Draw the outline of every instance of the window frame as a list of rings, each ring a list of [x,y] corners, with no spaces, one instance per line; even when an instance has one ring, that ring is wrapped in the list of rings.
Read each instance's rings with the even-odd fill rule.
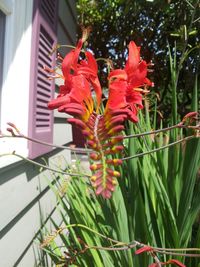
[[[30,67],[31,39],[32,30],[31,25],[32,19],[33,1],[24,1],[24,6],[20,1],[4,0],[0,0],[0,10],[6,15],[5,22],[4,55],[2,72],[3,71],[2,79],[1,98],[0,106],[1,110],[0,115],[0,128],[3,134],[7,134],[7,122],[14,122],[26,136],[28,132],[28,115],[29,93],[29,85]],[[26,159],[28,155],[27,140],[21,139],[16,140],[15,138],[0,138],[0,154],[10,154],[15,151]],[[0,169],[22,160],[20,158],[9,155],[0,158]]]
[[[4,59],[4,46],[5,38],[6,22],[6,15],[0,8],[0,51],[3,51],[3,53],[0,54],[0,66],[3,66]],[[3,68],[4,67],[0,68],[0,108],[1,106],[1,91],[3,80]],[[0,124],[1,122],[1,107],[0,109]]]

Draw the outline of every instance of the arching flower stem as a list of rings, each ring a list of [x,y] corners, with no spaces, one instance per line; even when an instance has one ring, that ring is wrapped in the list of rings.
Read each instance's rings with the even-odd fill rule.
[[[188,136],[179,140],[176,141],[168,144],[164,146],[158,148],[145,152],[137,154],[136,154],[132,156],[121,158],[122,161],[124,161],[140,157],[150,154],[157,152],[161,150],[166,149],[170,147],[181,143],[184,142],[188,141],[195,138],[199,138],[200,136],[196,136],[192,135],[193,136]]]
[[[65,149],[79,153],[88,153],[93,151],[91,149],[83,148],[75,148],[68,146],[63,146],[50,143],[42,141],[38,139],[32,138],[21,133],[13,123],[9,123],[7,124],[11,127],[7,128],[7,131],[11,133],[11,135],[7,135],[2,133],[0,133],[0,138],[12,138],[10,137],[17,138],[23,138],[30,141],[40,144],[52,147],[63,149]]]
[[[186,257],[200,257],[200,248],[170,248],[161,248],[157,247],[149,246],[136,240],[134,240],[128,243],[110,238],[96,231],[85,225],[81,224],[70,224],[66,226],[58,229],[54,235],[55,237],[63,231],[67,229],[74,228],[78,227],[90,232],[110,242],[111,242],[111,246],[106,247],[100,246],[92,246],[85,244],[82,240],[81,243],[82,243],[89,249],[105,250],[114,251],[119,251],[132,249],[138,247],[140,248],[136,251],[136,255],[145,252],[151,252],[170,255]],[[184,251],[185,253],[180,253],[177,251]],[[197,253],[186,253],[191,251],[195,252]],[[45,244],[45,246],[46,246],[50,244]]]
[[[6,153],[0,154],[0,157],[9,156],[15,156],[22,159],[23,160],[34,165],[38,166],[38,167],[46,169],[56,173],[64,174],[65,175],[79,177],[79,176],[84,177],[89,177],[91,176],[87,174],[75,173],[67,172],[64,170],[55,169],[48,166],[32,160],[24,157],[18,154],[14,151],[11,153]]]

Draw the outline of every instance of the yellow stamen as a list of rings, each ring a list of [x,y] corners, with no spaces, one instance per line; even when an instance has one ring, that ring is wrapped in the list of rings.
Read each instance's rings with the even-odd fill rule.
[[[139,88],[133,88],[134,91],[139,92],[145,93],[149,93],[150,91],[145,89]]]

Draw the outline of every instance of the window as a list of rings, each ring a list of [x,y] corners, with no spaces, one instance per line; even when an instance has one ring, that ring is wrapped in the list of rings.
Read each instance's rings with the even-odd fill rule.
[[[28,111],[29,93],[30,71],[30,61],[31,45],[33,1],[24,1],[23,6],[20,1],[4,0],[0,0],[1,19],[0,20],[0,37],[2,33],[2,27],[4,27],[4,38],[1,37],[0,40],[4,39],[4,53],[0,52],[0,61],[3,60],[3,66],[1,64],[0,68],[2,83],[0,91],[1,100],[0,101],[0,128],[3,133],[7,133],[7,123],[10,122],[14,123],[24,134],[27,134],[28,124]],[[2,138],[0,141],[0,153],[11,153],[15,151],[26,158],[28,154],[27,144],[26,140],[21,139],[16,142],[16,140],[12,138]],[[0,158],[0,168],[20,160],[19,158],[10,156]],[[3,59],[1,57],[3,53]]]
[[[50,51],[57,41],[57,36],[56,32],[57,26],[57,13],[58,1],[52,0],[46,0],[24,1],[23,6],[20,1],[4,0],[0,0],[0,94],[0,129],[6,134],[7,122],[13,122],[20,130],[23,134],[48,142],[53,142],[53,113],[48,110],[46,106],[53,94],[54,82],[49,82],[46,78],[45,74],[42,70],[43,65],[48,64],[53,66],[55,63],[55,55],[49,56]],[[14,140],[13,138],[4,138],[0,140],[0,153],[12,153],[13,151],[25,157],[34,158],[48,152],[51,148],[33,143],[23,139]],[[4,157],[0,159],[0,168],[16,161],[16,157]],[[2,52],[4,45],[4,54]]]

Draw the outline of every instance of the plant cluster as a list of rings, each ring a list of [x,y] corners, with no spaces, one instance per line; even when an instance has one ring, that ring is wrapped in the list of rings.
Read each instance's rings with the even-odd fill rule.
[[[50,79],[58,77],[63,79],[64,83],[59,87],[59,96],[48,104],[49,108],[73,115],[68,121],[78,126],[87,140],[85,149],[66,147],[42,142],[25,136],[13,123],[8,123],[8,134],[0,133],[0,138],[23,138],[50,146],[69,149],[74,153],[88,153],[91,173],[86,173],[81,167],[79,163],[74,167],[67,166],[65,170],[52,168],[45,164],[23,158],[14,151],[12,154],[30,162],[41,168],[46,168],[52,172],[52,176],[46,177],[48,184],[57,197],[57,207],[62,219],[61,226],[51,218],[55,231],[41,229],[43,236],[41,240],[41,248],[49,255],[56,266],[79,266],[92,267],[137,266],[160,267],[164,266],[199,267],[200,226],[199,222],[200,200],[200,180],[198,174],[200,163],[200,129],[198,109],[198,78],[193,82],[193,95],[190,112],[181,119],[178,113],[178,97],[177,93],[179,74],[183,63],[177,60],[177,54],[168,48],[171,94],[171,115],[168,127],[164,128],[162,119],[158,127],[157,112],[157,104],[155,100],[154,115],[150,114],[150,104],[147,96],[149,87],[154,84],[147,78],[150,64],[140,58],[140,49],[134,42],[130,40],[125,66],[114,68],[110,60],[103,59],[107,67],[106,71],[107,75],[106,82],[108,90],[103,90],[98,77],[98,67],[102,59],[95,58],[91,51],[86,48],[88,33],[88,29],[84,29],[83,33],[76,46],[63,58],[58,54],[58,59],[61,70],[45,68],[48,73]],[[186,50],[183,59],[189,55]],[[114,5],[119,1],[113,1]],[[11,155],[7,153],[1,156]]]

